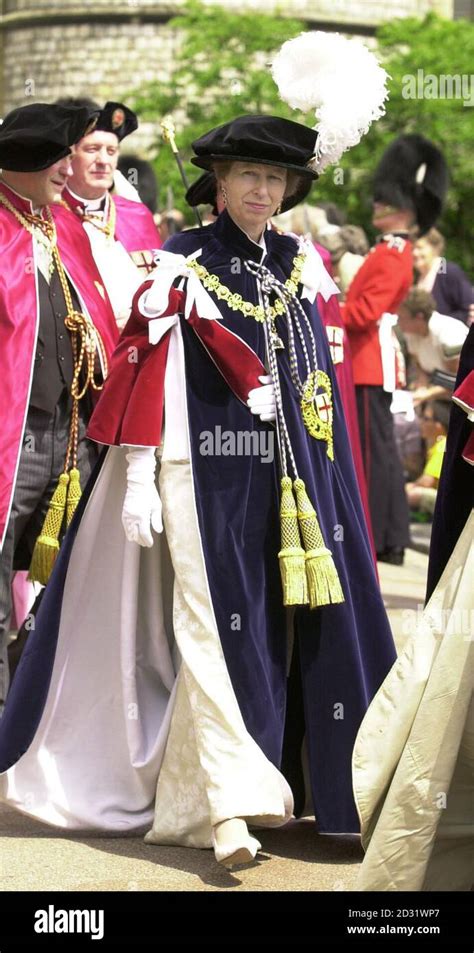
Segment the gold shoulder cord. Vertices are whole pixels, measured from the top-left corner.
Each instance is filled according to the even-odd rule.
[[[14,207],[0,191],[0,203],[6,207],[23,227],[34,237],[37,231],[47,239],[54,264],[58,273],[67,310],[64,322],[70,334],[73,357],[73,378],[71,386],[72,407],[68,445],[63,471],[51,500],[41,533],[36,542],[28,578],[45,585],[52,570],[59,547],[59,538],[65,515],[67,528],[73,516],[81,495],[80,476],[77,466],[77,458],[79,423],[79,402],[89,390],[100,391],[104,385],[95,380],[95,359],[98,352],[106,378],[108,368],[106,352],[101,336],[89,316],[74,309],[67,276],[59,254],[56,228],[50,209],[46,207],[46,218],[21,212]],[[83,373],[83,384],[79,382]]]

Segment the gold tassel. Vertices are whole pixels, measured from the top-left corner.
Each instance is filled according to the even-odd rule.
[[[298,519],[305,550],[305,562],[309,596],[310,607],[314,608],[332,603],[340,603],[345,601],[338,573],[330,550],[326,548],[316,512],[307,494],[304,482],[298,478],[293,484],[296,495],[298,512]]]
[[[281,489],[282,493],[280,507],[281,549],[279,553],[280,567],[283,589],[283,597],[284,605],[301,605],[309,603],[305,567],[304,551],[301,546],[301,541],[298,526],[296,504],[292,490],[292,483],[290,477],[283,477],[281,481]]]
[[[69,473],[69,484],[67,496],[66,523],[68,528],[81,497],[80,474],[78,468],[72,468]]]
[[[59,479],[58,485],[52,496],[40,535],[36,541],[29,572],[29,580],[46,585],[53,568],[56,557],[59,550],[59,537],[65,513],[69,477],[68,473],[62,473]]]

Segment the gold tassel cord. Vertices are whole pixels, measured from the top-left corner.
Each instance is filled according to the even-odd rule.
[[[316,512],[308,496],[304,482],[298,478],[293,483],[297,501],[298,521],[305,550],[305,563],[310,607],[314,608],[333,603],[344,603],[344,596],[339,577],[331,552],[325,545]]]
[[[69,471],[69,484],[67,500],[66,519],[66,526],[69,527],[82,494],[80,483],[80,474],[78,469],[75,467]]]
[[[283,588],[284,605],[305,605],[309,602],[306,578],[305,565],[305,555],[301,543],[297,517],[297,508],[292,489],[292,480],[286,475],[281,481],[280,523],[281,527],[281,549],[279,553],[280,569]]]
[[[69,480],[69,474],[63,473],[59,478],[58,485],[51,499],[41,533],[36,542],[29,572],[29,579],[42,585],[46,585],[54,565],[60,547],[59,538],[64,519]]]
[[[77,466],[77,453],[79,434],[79,402],[90,389],[100,392],[104,383],[95,379],[95,356],[100,355],[104,380],[108,370],[106,351],[101,336],[88,315],[75,311],[65,269],[62,263],[57,243],[57,233],[51,210],[45,206],[46,218],[21,212],[0,192],[0,201],[30,234],[46,243],[60,280],[67,312],[64,322],[70,334],[73,357],[73,380],[71,386],[72,407],[68,445],[64,469],[51,499],[41,532],[36,542],[29,573],[29,579],[45,585],[52,570],[60,545],[60,537],[65,515],[67,527],[73,516],[81,496],[80,475]]]

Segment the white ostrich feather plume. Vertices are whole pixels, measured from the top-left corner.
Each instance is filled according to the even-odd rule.
[[[386,85],[388,75],[371,52],[358,39],[347,39],[339,34],[313,31],[304,33],[282,45],[273,62],[272,74],[282,99],[293,108],[306,112],[314,109],[317,122],[314,127],[318,134],[315,158],[313,164],[315,171],[321,172],[329,165],[337,162],[346,150],[357,144],[370,127],[371,122],[380,118],[385,112],[384,103],[388,96]]]

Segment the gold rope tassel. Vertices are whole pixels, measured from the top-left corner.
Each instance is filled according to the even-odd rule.
[[[281,484],[280,524],[281,528],[281,549],[279,553],[280,567],[283,589],[283,599],[284,605],[300,605],[307,604],[309,600],[306,579],[304,551],[302,547],[298,526],[296,502],[292,490],[292,480],[288,477],[282,477]]]
[[[69,480],[69,475],[63,472],[59,478],[58,485],[52,496],[40,535],[35,544],[29,572],[29,580],[46,585],[53,568],[59,548],[59,536],[63,522],[66,509],[66,503]]]
[[[344,602],[344,596],[336,567],[330,550],[326,548],[316,512],[307,494],[304,482],[298,478],[293,484],[297,499],[298,519],[305,550],[305,563],[308,587],[310,607],[314,608],[332,603],[339,603]]]
[[[80,483],[80,474],[78,468],[71,468],[69,475],[69,484],[67,498],[66,521],[67,528],[69,526],[81,497],[82,493]]]

